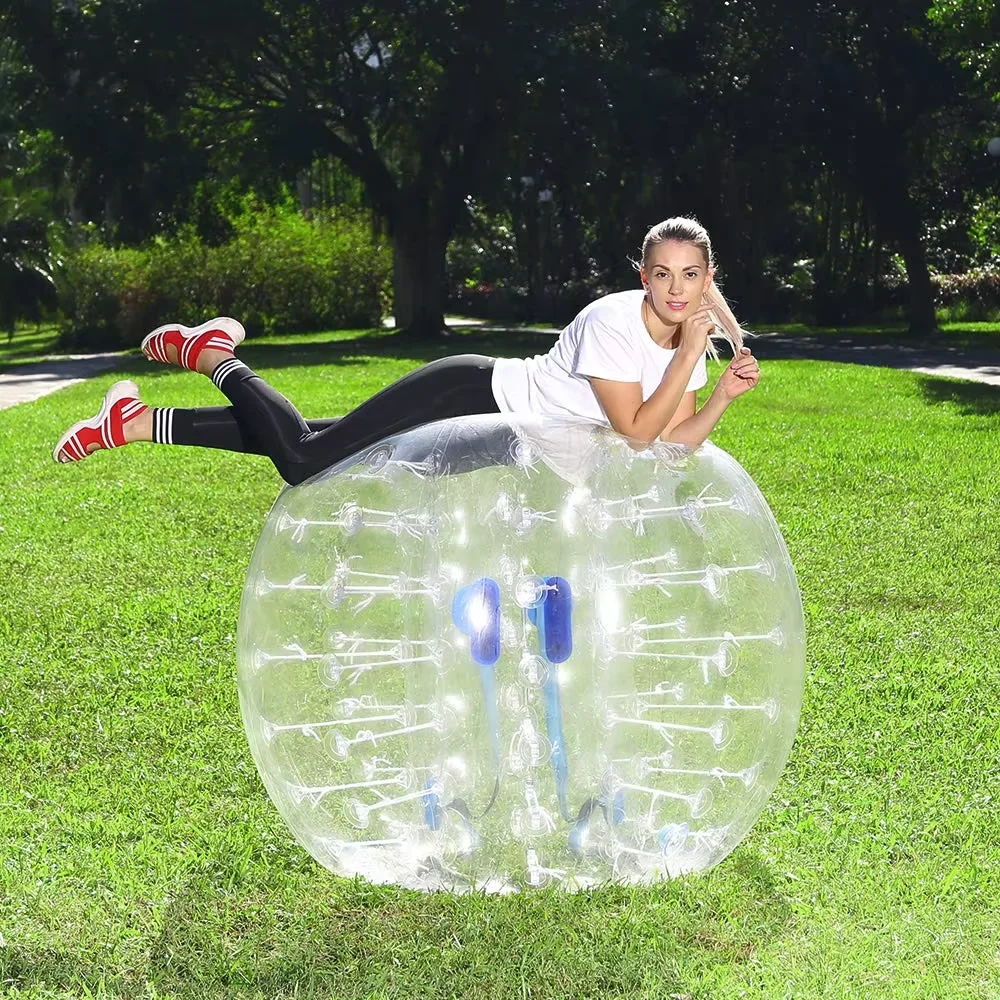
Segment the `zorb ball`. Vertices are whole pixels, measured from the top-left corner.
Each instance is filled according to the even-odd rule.
[[[804,625],[795,576],[776,523],[755,484],[729,455],[708,443],[694,451],[664,443],[644,448],[591,424],[487,416],[437,422],[387,439],[279,496],[254,550],[241,605],[238,648],[240,701],[252,753],[269,794],[297,839],[320,863],[341,875],[421,889],[508,891],[555,882],[574,889],[606,882],[641,883],[708,868],[726,857],[750,829],[782,772],[797,727],[804,677]]]

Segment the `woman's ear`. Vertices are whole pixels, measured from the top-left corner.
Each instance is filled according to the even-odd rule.
[[[715,268],[710,268],[707,274],[706,283],[703,292],[703,302],[709,302],[709,292],[713,285],[714,281]]]

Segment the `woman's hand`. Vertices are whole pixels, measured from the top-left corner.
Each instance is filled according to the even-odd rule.
[[[734,357],[725,370],[719,380],[716,388],[730,401],[752,389],[758,384],[760,377],[760,371],[757,360],[752,354],[749,348],[743,347],[738,355]]]
[[[700,308],[683,322],[680,337],[679,348],[699,356],[705,354],[708,346],[709,337],[714,330],[715,325],[710,315],[710,307],[706,305]]]

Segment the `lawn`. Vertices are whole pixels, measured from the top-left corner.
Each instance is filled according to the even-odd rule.
[[[316,865],[292,840],[266,797],[245,743],[234,680],[236,611],[252,546],[280,483],[261,458],[138,445],[72,466],[53,466],[49,450],[67,424],[95,410],[111,374],[0,413],[0,950],[0,995],[6,998],[569,998],[900,997],[969,999],[1000,994],[1000,710],[992,695],[1000,686],[1000,389],[872,367],[765,360],[762,386],[732,409],[713,440],[736,456],[760,486],[781,525],[799,576],[809,637],[808,678],[799,735],[783,778],[757,826],[731,857],[711,872],[646,889],[609,888],[575,896],[546,891],[514,897],[422,895],[338,879]],[[433,352],[409,352],[390,337],[344,335],[251,343],[240,353],[313,417],[342,411]],[[220,399],[208,379],[129,360],[149,401],[164,405],[214,404]],[[523,332],[491,340],[464,333],[439,349],[515,354],[545,348],[552,339]]]
[[[13,337],[0,334],[0,370],[13,365],[34,362],[46,357],[66,353],[59,345],[59,331],[55,325],[23,325],[18,327]]]

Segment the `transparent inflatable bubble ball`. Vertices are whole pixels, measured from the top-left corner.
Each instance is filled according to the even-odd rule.
[[[268,517],[252,557],[241,604],[238,651],[240,701],[251,750],[267,790],[293,834],[315,859],[337,874],[419,889],[509,891],[555,883],[572,889],[607,883],[644,883],[710,868],[726,857],[750,830],[781,775],[797,729],[804,678],[804,623],[795,576],[779,529],[760,491],[734,458],[708,443],[693,451],[666,443],[644,447],[586,423],[521,420],[498,416],[437,422],[385,440],[280,495]]]

